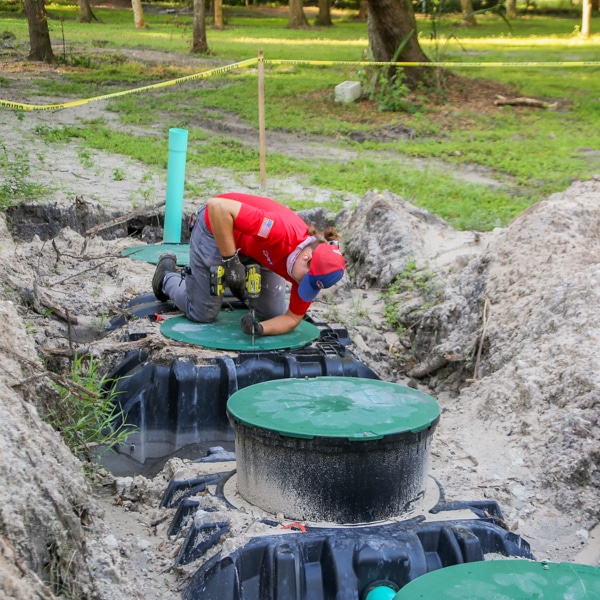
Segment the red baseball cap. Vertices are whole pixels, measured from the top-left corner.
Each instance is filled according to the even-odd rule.
[[[300,283],[298,290],[299,295],[302,300],[306,302],[312,302],[321,289],[328,288],[337,283],[343,276],[346,266],[345,261],[341,253],[337,244],[321,243],[313,251],[309,270]]]

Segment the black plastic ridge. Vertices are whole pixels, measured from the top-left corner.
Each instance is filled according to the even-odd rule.
[[[349,528],[314,528],[302,533],[257,537],[224,558],[217,554],[200,567],[183,591],[182,600],[361,600],[374,581],[387,581],[400,589],[414,579],[428,572],[451,565],[484,560],[484,554],[492,552],[533,559],[528,543],[519,536],[483,519],[437,522],[424,522],[416,520],[386,525]]]

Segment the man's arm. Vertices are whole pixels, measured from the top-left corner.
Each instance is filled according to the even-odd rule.
[[[235,220],[239,214],[242,204],[238,201],[225,198],[216,197],[209,200],[207,204],[208,213],[213,235],[221,256],[226,257],[232,256],[236,253],[237,249],[234,236],[234,224]]]
[[[282,315],[263,321],[261,323],[265,335],[278,335],[290,332],[302,321],[304,315],[297,315],[288,309],[286,313]]]

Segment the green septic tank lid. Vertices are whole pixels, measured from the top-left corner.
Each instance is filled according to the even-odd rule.
[[[600,600],[600,568],[574,563],[552,563],[523,560],[495,560],[460,564],[440,569],[421,576],[407,584],[394,596],[394,600],[417,600],[421,599],[454,600]]]
[[[276,431],[285,436],[311,439],[315,437],[344,438],[356,441],[367,441],[381,439],[387,435],[409,432],[417,432],[429,427],[440,416],[440,407],[435,399],[411,388],[379,380],[348,377],[317,377],[309,379],[289,379],[275,380],[246,387],[234,393],[228,400],[227,407],[233,418],[242,424]]]
[[[189,263],[189,244],[171,243],[164,243],[153,245],[143,245],[131,247],[126,249],[121,252],[121,256],[125,256],[131,259],[146,262],[150,264],[157,264],[159,258],[161,254],[168,252],[176,254],[178,266],[187,266]]]
[[[247,311],[241,310],[228,311],[222,310],[219,314],[217,321],[210,323],[196,323],[191,321],[184,316],[175,317],[168,319],[161,324],[160,331],[166,337],[182,342],[213,349],[224,350],[251,351],[261,351],[299,348],[307,345],[319,337],[320,333],[318,327],[306,321],[302,321],[295,329],[284,335],[255,337],[252,345],[252,337],[243,333],[240,326],[240,320]]]

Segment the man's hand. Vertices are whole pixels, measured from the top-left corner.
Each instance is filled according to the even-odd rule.
[[[223,263],[225,271],[225,282],[233,294],[239,299],[243,301],[247,300],[247,294],[245,286],[245,268],[236,252],[232,257],[223,258]]]
[[[244,333],[248,335],[252,335],[260,337],[264,335],[264,329],[262,325],[251,313],[247,313],[242,317],[241,322],[241,328]]]

